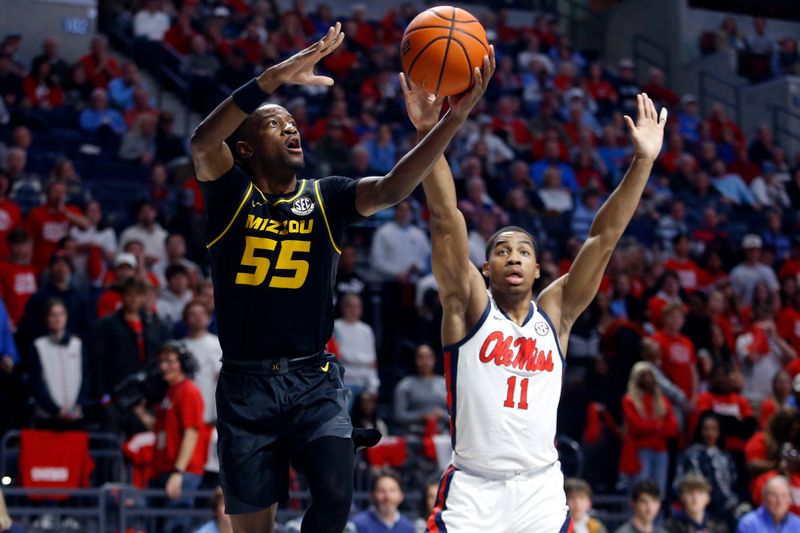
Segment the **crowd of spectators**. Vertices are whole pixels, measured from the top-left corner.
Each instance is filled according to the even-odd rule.
[[[708,55],[720,51],[730,50],[738,54],[738,73],[754,82],[762,81],[775,76],[800,74],[800,42],[796,35],[785,34],[777,38],[769,31],[766,18],[760,17],[753,18],[752,29],[742,31],[733,15],[723,19],[718,30],[703,32],[699,39],[699,48],[702,55]]]
[[[705,524],[709,531],[723,531],[752,506],[759,508],[739,525],[741,532],[759,522],[786,520],[784,488],[799,489],[800,343],[800,154],[787,152],[766,124],[749,136],[716,104],[703,116],[693,95],[676,95],[659,69],[638,81],[630,59],[609,65],[590,51],[576,51],[549,14],[538,15],[530,28],[511,25],[509,13],[475,7],[497,51],[498,67],[488,92],[447,152],[469,229],[470,259],[480,265],[487,237],[506,223],[525,227],[537,237],[541,273],[536,292],[567,271],[601,204],[622,178],[632,155],[622,115],[635,112],[635,95],[643,90],[670,112],[664,148],[629,229],[612,258],[596,300],[574,326],[559,424],[560,433],[579,442],[590,466],[566,488],[573,514],[583,530],[598,531],[589,513],[592,492],[631,494],[634,517],[625,531],[641,531],[663,516],[670,532],[700,526],[704,508],[724,521]],[[111,54],[104,36],[95,37],[87,54],[73,65],[60,58],[56,40],[42,42],[42,54],[29,61],[19,52],[21,35],[8,36],[0,45],[0,311],[0,428],[102,428],[130,437],[162,425],[169,436],[161,453],[174,464],[183,438],[193,440],[196,453],[185,457],[184,489],[214,481],[214,391],[220,355],[204,239],[203,201],[186,157],[186,139],[173,134],[173,115],[155,107],[154,91],[139,71],[161,46],[178,55],[196,98],[186,104],[203,111],[258,72],[317,40],[335,20],[328,5],[308,11],[299,0],[286,12],[268,0],[207,2],[151,0],[119,4],[118,17],[129,23],[135,46],[131,60]],[[420,446],[396,474],[375,477],[372,507],[353,520],[359,532],[382,531],[405,520],[397,513],[405,490],[427,496],[438,471],[430,438],[447,429],[446,393],[441,373],[440,310],[431,268],[425,200],[418,190],[410,199],[352,229],[336,275],[337,317],[330,347],[344,362],[355,424],[374,427]],[[334,87],[284,87],[271,97],[292,112],[303,138],[309,178],[333,174],[355,177],[385,173],[413,143],[416,135],[405,115],[398,81],[400,36],[417,9],[391,6],[380,20],[367,20],[365,7],[357,5],[343,20],[346,43],[318,67],[336,79]],[[148,474],[179,504],[181,481],[158,469]],[[189,406],[177,415],[159,407],[166,396]],[[127,186],[128,197],[108,197],[109,186]],[[178,389],[178,384],[194,373],[193,386]]]

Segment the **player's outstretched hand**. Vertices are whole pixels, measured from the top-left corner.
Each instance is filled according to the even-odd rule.
[[[450,107],[453,114],[462,119],[466,119],[474,106],[480,99],[485,92],[496,67],[494,48],[491,44],[489,56],[484,56],[483,67],[474,69],[474,83],[472,87],[463,93],[448,97]]]
[[[345,35],[341,30],[341,23],[337,22],[335,26],[330,28],[325,36],[317,42],[280,63],[265,70],[258,78],[258,82],[261,89],[267,92],[272,92],[279,86],[283,84],[308,85],[321,85],[330,86],[334,85],[334,80],[327,76],[319,76],[314,73],[314,67],[318,62],[338,48],[344,40]]]
[[[400,84],[405,98],[407,113],[412,123],[418,131],[428,131],[434,127],[438,122],[444,97],[428,93],[419,87],[402,72],[399,75]]]
[[[660,153],[663,141],[664,129],[667,119],[667,108],[662,108],[659,115],[652,101],[645,93],[637,94],[637,119],[635,125],[630,116],[625,114],[624,118],[629,130],[635,149],[636,158],[655,160]]]

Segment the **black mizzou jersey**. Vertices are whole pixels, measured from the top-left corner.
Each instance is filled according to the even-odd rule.
[[[355,208],[355,191],[357,180],[336,176],[315,180],[298,178],[296,190],[284,195],[266,195],[259,190],[242,167],[235,165],[230,171],[215,181],[201,183],[207,208],[207,245],[210,255],[219,336],[224,358],[232,360],[255,361],[270,358],[295,357],[314,353],[322,349],[332,334],[333,320],[333,288],[344,229],[350,223],[361,218]]]

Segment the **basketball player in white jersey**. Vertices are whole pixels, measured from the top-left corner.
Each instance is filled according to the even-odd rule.
[[[452,464],[443,474],[434,510],[426,525],[431,533],[553,533],[572,530],[563,489],[564,481],[555,445],[557,408],[560,399],[564,361],[571,326],[595,296],[609,258],[634,213],[662,144],[666,110],[659,115],[647,94],[637,95],[637,122],[625,116],[636,154],[624,178],[597,214],[588,237],[567,274],[552,282],[534,302],[532,288],[539,275],[536,240],[522,228],[504,227],[488,241],[485,262],[479,272],[469,260],[467,227],[458,207],[452,175],[443,156],[423,182],[431,219],[433,272],[438,282],[443,309],[442,336],[454,452]],[[420,140],[437,122],[442,100],[420,92],[401,76],[408,112]],[[483,67],[494,69],[494,58]]]

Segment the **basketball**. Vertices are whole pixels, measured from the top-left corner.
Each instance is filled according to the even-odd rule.
[[[446,6],[440,6],[426,10],[415,17],[406,29],[401,42],[401,53],[404,72],[413,82],[428,92],[445,96],[459,94],[470,88],[474,81],[474,68],[483,66],[483,57],[491,54],[483,26],[472,14],[461,8]]]

